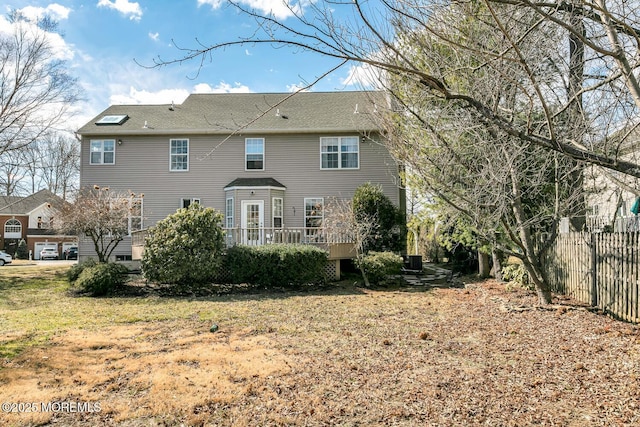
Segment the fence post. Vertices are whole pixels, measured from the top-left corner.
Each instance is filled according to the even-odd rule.
[[[597,272],[597,261],[596,234],[591,232],[590,244],[591,264],[591,307],[598,307],[598,299]]]

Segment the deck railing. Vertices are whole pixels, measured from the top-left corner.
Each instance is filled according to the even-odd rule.
[[[299,227],[285,228],[271,228],[267,227],[255,228],[239,228],[223,228],[225,241],[227,247],[235,246],[240,244],[252,246],[257,246],[269,244],[307,244],[326,245],[335,244],[352,243],[352,239],[345,233],[326,230],[322,228]],[[144,246],[145,238],[147,234],[147,229],[136,231],[131,233],[132,237],[132,246],[136,246],[140,247]]]

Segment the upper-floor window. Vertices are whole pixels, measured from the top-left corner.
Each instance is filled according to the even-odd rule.
[[[324,137],[320,138],[321,152],[321,169],[359,169],[359,137]]]
[[[246,170],[264,170],[264,138],[246,138],[245,143],[245,158]]]
[[[189,139],[170,139],[170,171],[188,171],[189,167]]]
[[[22,233],[22,226],[21,222],[14,218],[13,218],[6,221],[5,224],[4,230],[5,234],[15,234]]]
[[[96,165],[101,164],[115,164],[115,140],[90,140],[90,164]]]

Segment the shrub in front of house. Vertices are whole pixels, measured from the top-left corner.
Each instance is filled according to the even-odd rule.
[[[374,285],[378,285],[384,281],[390,276],[400,274],[403,264],[403,258],[395,253],[389,252],[379,252],[371,251],[358,261],[359,265],[364,271],[370,283]]]
[[[128,268],[122,264],[114,263],[98,263],[91,266],[86,266],[75,281],[75,286],[82,292],[87,292],[94,296],[101,296],[109,294],[114,290],[125,283],[127,278]]]
[[[406,248],[406,236],[407,232],[405,215],[403,211],[394,205],[392,201],[385,195],[381,186],[369,183],[365,183],[357,188],[352,199],[353,209],[355,216],[358,221],[372,222],[374,226],[370,236],[367,239],[364,250],[381,252],[386,251],[403,252]]]
[[[291,287],[309,284],[322,284],[326,282],[327,252],[314,246],[308,245],[269,245],[252,247],[239,245],[231,248],[227,251],[226,263],[233,283],[246,283],[269,287]]]
[[[141,261],[142,273],[147,280],[154,282],[170,284],[191,285],[203,284],[212,282],[217,275],[223,259],[224,239],[222,227],[223,215],[215,209],[202,206],[198,203],[193,203],[187,208],[180,209],[175,213],[160,221],[148,230],[143,257]]]
[[[21,239],[18,244],[16,249],[15,258],[18,259],[22,260],[26,260],[29,258],[29,254],[27,244],[25,240]]]
[[[99,263],[93,258],[89,258],[84,261],[78,263],[73,266],[66,272],[67,280],[73,284],[78,278],[85,269],[92,267]]]

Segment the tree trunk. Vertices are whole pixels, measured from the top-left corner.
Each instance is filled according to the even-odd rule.
[[[489,255],[479,250],[477,251],[479,267],[478,276],[484,279],[490,277],[490,270]]]
[[[491,273],[494,278],[500,282],[503,282],[502,269],[502,254],[499,250],[495,249],[492,252],[492,257],[493,265]]]

